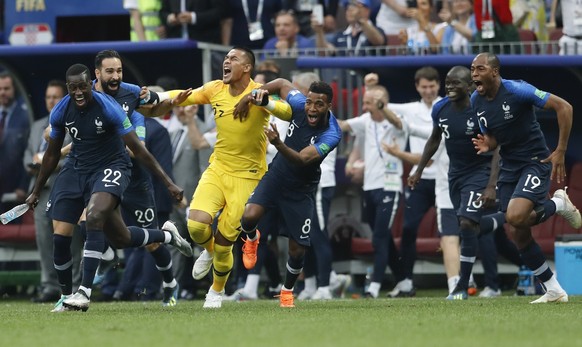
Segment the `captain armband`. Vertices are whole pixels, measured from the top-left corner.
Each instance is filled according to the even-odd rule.
[[[159,101],[159,98],[158,93],[154,92],[155,91],[150,91],[149,94],[149,100],[146,101],[146,104],[156,105]]]

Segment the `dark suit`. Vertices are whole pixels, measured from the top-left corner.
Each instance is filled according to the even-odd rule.
[[[27,147],[30,130],[30,124],[29,113],[25,105],[15,101],[7,110],[4,123],[4,127],[0,141],[0,197],[6,193],[13,193],[17,188],[27,192],[29,179],[26,173],[23,160],[25,151]],[[5,203],[0,202],[0,210],[3,212],[17,204],[13,202]]]
[[[196,12],[196,25],[189,24],[188,29],[189,39],[206,42],[217,43],[221,43],[221,20],[224,16],[226,7],[226,0],[185,0],[185,11]],[[168,26],[167,21],[168,14],[176,14],[180,13],[180,6],[181,0],[162,0],[162,6],[159,13],[161,21],[166,29],[167,38],[182,38],[182,25],[172,26]]]

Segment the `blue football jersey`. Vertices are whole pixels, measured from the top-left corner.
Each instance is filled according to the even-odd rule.
[[[449,178],[453,179],[458,176],[467,174],[483,168],[488,169],[490,168],[491,155],[478,155],[472,143],[472,139],[479,133],[479,125],[477,119],[470,106],[463,109],[457,109],[447,96],[435,104],[432,111],[432,118],[435,125],[441,128],[445,143],[446,149],[450,159],[449,170]]]
[[[287,146],[296,151],[299,152],[308,146],[313,145],[321,156],[321,160],[306,166],[302,167],[295,166],[279,153],[274,158],[269,170],[276,170],[280,176],[287,178],[280,183],[288,187],[305,191],[310,191],[315,190],[319,182],[321,174],[320,163],[338,144],[341,139],[342,133],[335,117],[330,110],[329,120],[329,124],[324,124],[317,127],[310,126],[307,121],[307,116],[305,112],[305,103],[306,97],[297,90],[292,90],[287,97],[287,101],[292,108],[292,118],[284,141]]]
[[[538,89],[524,81],[502,79],[499,90],[494,99],[490,101],[474,92],[471,98],[473,109],[483,131],[487,132],[495,137],[500,147],[500,154],[502,158],[501,171],[515,171],[533,161],[538,161],[549,156],[549,150],[539,124],[536,117],[534,107],[543,108],[551,94]]]
[[[72,139],[72,149],[68,156],[68,163],[81,173],[89,173],[97,171],[115,161],[126,161],[127,165],[131,165],[122,137],[133,130],[131,123],[126,115],[112,97],[92,90],[93,99],[84,110],[78,109],[67,94],[53,109],[50,116],[51,131],[50,138],[64,138],[66,133],[69,133]]]

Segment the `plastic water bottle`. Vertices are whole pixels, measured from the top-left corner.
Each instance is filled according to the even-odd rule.
[[[4,213],[0,215],[0,219],[2,223],[2,224],[6,224],[12,221],[21,216],[26,212],[27,212],[29,208],[29,204],[21,204]]]
[[[533,271],[524,266],[522,266],[518,272],[518,276],[517,295],[536,295],[535,278]]]
[[[373,268],[372,266],[368,266],[366,269],[365,283],[364,288],[364,293],[368,292],[369,287],[371,282],[372,282],[373,272]]]

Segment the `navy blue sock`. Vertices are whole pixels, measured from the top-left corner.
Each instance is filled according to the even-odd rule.
[[[162,278],[165,283],[171,283],[174,278],[172,267],[172,260],[171,255],[167,248],[163,245],[160,245],[156,250],[151,253],[155,261],[156,266],[162,275]]]
[[[53,245],[54,265],[62,294],[67,295],[72,294],[72,266],[73,262],[70,248],[72,240],[72,237],[64,236],[57,234],[53,234]]]
[[[86,239],[86,231],[87,233],[86,226],[86,221],[81,221],[79,224],[79,231],[81,235],[83,241],[87,240]]]
[[[130,233],[131,237],[130,243],[131,241],[130,247],[141,247],[153,243],[165,243],[165,232],[161,230],[157,229],[147,229],[134,226],[129,226],[128,229]]]
[[[287,289],[292,289],[294,286],[298,277],[302,270],[304,262],[304,254],[300,257],[296,258],[289,257],[286,267],[287,270],[284,285]]]
[[[254,239],[256,236],[257,225],[250,225],[243,219],[241,219],[241,227],[242,231],[246,234],[248,238]]]
[[[487,215],[481,217],[480,224],[480,234],[484,234],[492,232],[503,227],[505,223],[505,213],[501,212],[491,214]]]
[[[87,230],[87,238],[85,242],[83,257],[83,273],[81,285],[87,288],[92,288],[94,277],[101,259],[104,242],[104,235],[102,230]]]
[[[552,277],[553,273],[547,264],[546,259],[538,244],[534,240],[520,251],[521,256],[524,263],[528,268],[532,270],[537,277],[543,282],[547,281]]]
[[[478,246],[478,241],[476,231],[472,228],[464,228],[462,227],[460,231],[461,240],[460,261],[460,277],[459,281],[457,285],[457,289],[466,290],[468,289],[468,284],[469,280],[475,260]]]
[[[534,211],[536,214],[536,220],[535,225],[542,223],[548,219],[553,215],[554,215],[556,211],[556,207],[555,203],[551,200],[546,200],[543,205],[539,206],[534,209]]]

